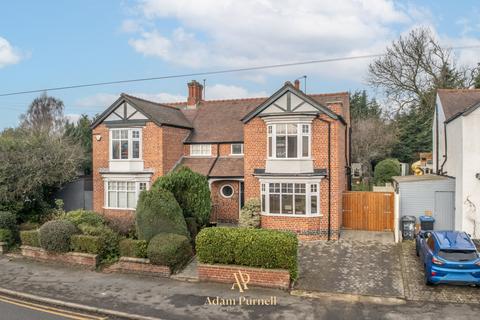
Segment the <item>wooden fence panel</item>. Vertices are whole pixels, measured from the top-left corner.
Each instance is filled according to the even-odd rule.
[[[387,192],[345,192],[343,195],[343,215],[342,220],[343,224],[343,228],[357,230],[380,231],[392,231],[394,215],[393,211],[394,205],[394,194]]]

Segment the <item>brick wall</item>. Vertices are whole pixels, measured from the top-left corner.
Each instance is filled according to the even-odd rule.
[[[184,151],[184,147],[183,142],[191,131],[187,129],[176,128],[174,127],[162,126],[163,140],[163,152],[161,153],[163,156],[163,168],[162,175],[168,173],[177,163],[182,156]]]
[[[240,272],[249,276],[250,280],[248,285],[285,289],[288,289],[290,285],[290,276],[288,270],[255,268],[231,265],[221,265],[217,264],[213,265],[198,263],[198,275],[200,281],[209,281],[225,283],[229,284],[231,286],[236,282],[234,274]]]
[[[235,223],[238,222],[239,216],[239,182],[232,180],[227,180],[223,181],[216,181],[211,184],[211,195],[213,208],[212,213],[212,218],[216,219],[218,223],[219,222]],[[234,188],[234,193],[231,198],[226,198],[221,195],[221,188],[225,185],[230,185]]]
[[[95,269],[98,262],[97,255],[90,254],[84,253],[73,252],[63,253],[54,253],[48,252],[41,248],[26,246],[20,246],[21,250],[22,256],[33,259],[43,261],[57,262],[66,264],[70,264],[79,265],[87,267],[91,269]]]
[[[92,133],[92,161],[93,183],[93,210],[100,213],[103,211],[104,201],[104,182],[101,175],[99,171],[102,168],[109,168],[109,129],[103,124],[101,124],[95,128]],[[97,136],[101,136],[101,140],[97,140]]]
[[[139,274],[143,274],[156,276],[169,277],[171,273],[168,266],[156,265],[151,264],[149,259],[134,258],[128,257],[120,257],[118,262],[110,266],[105,270],[108,272],[118,272]]]

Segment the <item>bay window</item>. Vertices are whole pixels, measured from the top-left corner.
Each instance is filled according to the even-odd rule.
[[[110,129],[110,140],[111,160],[122,160],[141,159],[141,129],[136,128],[128,129]]]
[[[107,187],[107,199],[106,203],[108,208],[127,209],[135,209],[137,204],[138,197],[140,192],[147,189],[147,182],[125,181],[109,181],[106,183]]]
[[[282,123],[277,124],[271,124],[267,126],[268,146],[268,157],[281,159],[286,158],[310,158],[310,124]]]
[[[297,183],[291,182],[268,182],[266,183],[261,183],[261,209],[263,213],[268,214],[297,215],[314,215],[319,214],[319,183],[307,183],[301,182]]]

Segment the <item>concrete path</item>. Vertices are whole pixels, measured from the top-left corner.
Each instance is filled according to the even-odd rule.
[[[199,280],[198,276],[197,263],[197,257],[195,256],[183,270],[178,273],[171,276],[171,278],[177,280],[194,282],[198,282]]]
[[[306,242],[301,244],[299,250],[299,259],[300,277],[295,285],[296,289],[325,292],[395,297],[404,297],[403,283],[401,271],[399,246],[375,241],[340,240],[342,241],[326,241]]]
[[[239,298],[240,293],[230,290],[231,285],[208,283],[193,283],[161,278],[119,274],[106,274],[90,271],[17,259],[10,260],[0,256],[0,287],[60,300],[164,319],[289,319],[401,319],[418,320],[447,318],[464,319],[477,319],[480,312],[480,306],[476,305],[437,304],[428,302],[412,302],[376,304],[361,302],[348,298],[341,300],[336,300],[329,295],[318,299],[291,296],[285,291],[255,288],[251,287],[244,297],[257,298],[268,298],[275,295],[277,306],[257,305],[245,305],[223,306],[205,304],[207,297]]]
[[[372,231],[354,230],[350,230],[342,229],[340,233],[340,240],[360,241],[361,242],[370,241],[374,241],[379,242],[385,244],[394,244],[394,236],[392,232],[380,232]]]

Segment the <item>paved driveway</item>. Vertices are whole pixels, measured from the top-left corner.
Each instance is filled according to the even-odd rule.
[[[424,301],[443,302],[470,303],[480,303],[480,288],[476,287],[462,286],[448,284],[448,285],[443,284],[435,286],[426,286],[424,283],[424,270],[419,258],[415,255],[415,245],[414,241],[406,241],[402,243],[402,256],[403,270],[405,281],[405,292],[407,299],[412,300]]]
[[[370,295],[379,296],[404,297],[400,258],[400,246],[395,244],[391,241],[361,241],[350,239],[336,241],[321,241],[301,243],[299,251],[300,277],[294,287],[301,290]]]

